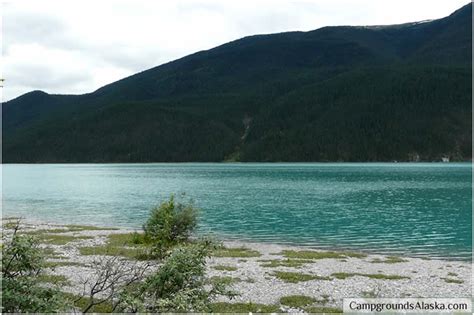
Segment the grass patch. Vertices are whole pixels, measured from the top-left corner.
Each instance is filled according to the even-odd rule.
[[[238,268],[233,266],[220,265],[216,265],[216,266],[211,267],[216,270],[225,271],[234,271],[238,270]]]
[[[409,277],[396,275],[375,274],[371,274],[353,273],[333,273],[332,276],[338,279],[346,279],[350,277],[357,276],[361,276],[370,278],[375,279],[396,280],[406,279],[410,279]]]
[[[45,258],[48,259],[67,259],[69,258],[59,253],[52,248],[48,247],[45,248],[41,248],[41,251]]]
[[[237,283],[242,281],[241,279],[237,277],[223,276],[213,276],[215,277],[211,277],[210,280],[212,282],[221,282],[227,285],[229,285]]]
[[[330,296],[325,294],[321,295],[322,299],[318,300],[315,301],[319,304],[327,304],[330,300]]]
[[[301,308],[308,305],[313,304],[317,300],[313,298],[308,296],[300,295],[292,295],[290,296],[285,296],[281,298],[280,299],[280,303],[287,306]]]
[[[250,303],[236,303],[220,302],[212,303],[210,307],[211,312],[216,313],[276,313],[280,312],[280,308],[276,305],[270,305]]]
[[[362,274],[363,276],[374,279],[380,279],[391,280],[395,280],[410,279],[410,277],[403,276],[397,275],[376,274],[375,274]]]
[[[361,293],[362,297],[367,298],[376,298],[377,296],[377,292],[374,290],[370,290],[372,291],[362,291]]]
[[[287,250],[283,250],[280,254],[287,258],[300,259],[342,259],[350,257],[355,258],[363,258],[367,256],[366,254],[350,252],[321,252],[304,250],[304,251]]]
[[[102,227],[83,225],[65,225],[64,227],[68,229],[70,231],[82,231],[93,230],[91,231],[100,230],[119,230],[119,228],[109,227]]]
[[[47,261],[44,265],[45,268],[49,268],[53,269],[57,267],[74,266],[82,267],[86,267],[87,265],[83,263],[78,262],[66,261]]]
[[[451,283],[460,284],[464,283],[464,281],[456,279],[448,278],[441,278],[447,283]]]
[[[64,297],[72,304],[77,308],[78,308],[82,311],[89,304],[90,298],[84,297],[82,297],[68,293],[64,293]],[[96,305],[95,305],[88,311],[91,313],[111,313],[113,308],[111,303],[109,302],[103,302],[103,303]]]
[[[51,234],[42,234],[37,236],[37,238],[40,243],[50,244],[55,245],[64,245],[71,242],[81,240],[87,239],[91,239],[94,237],[88,236],[78,236]]]
[[[80,247],[79,251],[81,255],[96,255],[117,256],[121,256],[132,259],[145,260],[149,258],[146,246],[144,246],[145,242],[143,234],[135,232],[131,233],[121,234],[112,234],[108,236],[107,242],[105,245],[88,247]]]
[[[339,308],[329,307],[313,306],[311,306],[304,309],[307,313],[313,313],[317,314],[324,313],[343,313],[343,310]]]
[[[261,253],[255,250],[252,250],[244,247],[241,247],[237,248],[222,248],[215,251],[211,254],[215,257],[229,257],[233,258],[244,257],[260,257]]]
[[[50,233],[54,233],[58,234],[63,233],[67,233],[72,232],[68,229],[61,229],[57,228],[59,229],[49,229],[39,230],[31,232],[29,233],[34,234],[36,232],[38,233],[36,234]]]
[[[280,260],[276,259],[274,260],[260,260],[260,262],[264,262],[264,264],[261,264],[261,267],[269,268],[284,267],[291,267],[298,268],[305,264],[311,263],[315,263],[314,262],[313,260],[303,259],[292,259]]]
[[[453,272],[448,272],[448,276],[457,276],[459,275]]]
[[[116,246],[104,245],[105,246],[82,247],[78,248],[81,255],[93,255],[116,256],[120,256],[132,259],[147,259],[146,251],[141,248],[127,247],[120,247]]]
[[[389,256],[384,259],[376,258],[371,261],[371,263],[383,263],[390,264],[407,262],[407,260],[401,258],[396,256]]]
[[[50,283],[57,285],[62,285],[62,286],[66,285],[70,285],[70,283],[66,277],[62,275],[54,275],[46,274],[42,274],[37,277],[37,278],[39,282]]]
[[[308,274],[293,272],[274,271],[273,275],[283,281],[289,283],[295,283],[308,281],[313,280],[331,280],[331,278],[329,277],[324,277]]]
[[[133,232],[132,233],[112,234],[108,235],[108,238],[107,243],[112,246],[132,246],[143,245],[147,244],[145,237],[143,233]]]
[[[14,229],[18,224],[18,222],[17,221],[11,222],[13,221],[10,221],[6,222],[2,222],[2,227],[5,229]]]
[[[58,229],[41,229],[24,232],[24,234],[35,236],[36,235],[40,235],[53,233],[54,234],[67,233],[71,232],[70,230],[61,228],[56,228]]]
[[[67,225],[63,227],[65,228],[42,229],[24,232],[24,234],[33,235],[35,235],[52,234],[50,233],[57,234],[74,232],[78,232],[92,230],[92,231],[99,230],[119,230],[116,228],[104,228],[91,226],[71,225]]]
[[[71,232],[64,229],[45,229],[43,230],[38,230],[22,232],[21,234],[31,236],[36,238],[38,242],[46,244],[60,245],[64,245],[70,242],[87,239],[92,239],[92,236],[85,236],[65,235],[60,233]]]

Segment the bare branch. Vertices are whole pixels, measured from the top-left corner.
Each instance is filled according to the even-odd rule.
[[[84,282],[84,292],[83,297],[87,296],[88,303],[81,312],[87,313],[96,305],[108,302],[112,303],[112,308],[116,309],[119,303],[120,292],[125,288],[144,279],[147,270],[150,268],[151,264],[146,263],[133,262],[114,256],[97,259],[93,262],[95,271],[94,275]]]

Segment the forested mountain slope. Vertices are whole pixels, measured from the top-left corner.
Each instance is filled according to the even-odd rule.
[[[374,161],[409,160],[419,155],[422,160],[439,160],[443,155],[457,161],[471,158],[471,45],[472,5],[469,4],[445,18],[426,22],[387,26],[352,27],[327,27],[312,31],[251,36],[153,68],[105,86],[92,93],[81,95],[51,95],[37,90],[2,104],[3,122],[3,162],[136,162],[181,161]]]

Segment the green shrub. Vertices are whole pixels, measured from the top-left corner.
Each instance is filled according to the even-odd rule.
[[[144,244],[145,242],[144,235],[139,233],[135,231],[134,233],[133,231],[131,238],[132,236],[131,243],[135,245]]]
[[[211,281],[206,276],[206,258],[210,255],[212,244],[208,242],[203,242],[199,243],[178,247],[163,261],[163,265],[153,274],[149,276],[142,282],[131,289],[125,290],[122,294],[118,310],[125,312],[206,312],[210,310],[211,300],[217,295],[225,295],[232,297],[234,293],[226,289],[226,284],[220,281]]]
[[[159,257],[163,257],[170,248],[178,244],[188,240],[191,234],[195,229],[197,225],[197,210],[191,203],[185,204],[175,201],[173,194],[169,200],[164,202],[159,206],[153,209],[147,222],[144,224],[145,238],[151,241],[154,253]]]
[[[66,309],[67,304],[57,288],[44,288],[40,284],[44,262],[44,258],[36,240],[31,236],[17,234],[18,226],[16,226],[11,237],[4,235],[2,249],[2,313],[22,313],[26,312],[41,313],[49,313],[62,311]]]

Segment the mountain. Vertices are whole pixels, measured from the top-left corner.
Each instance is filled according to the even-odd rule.
[[[432,161],[448,155],[453,161],[471,159],[472,4],[468,4],[447,17],[437,20],[386,26],[356,26],[325,27],[309,32],[294,32],[246,37],[206,51],[202,51],[139,73],[105,86],[92,93],[81,95],[55,95],[34,91],[2,104],[3,124],[3,162],[157,162],[180,161],[403,161],[417,159]]]

